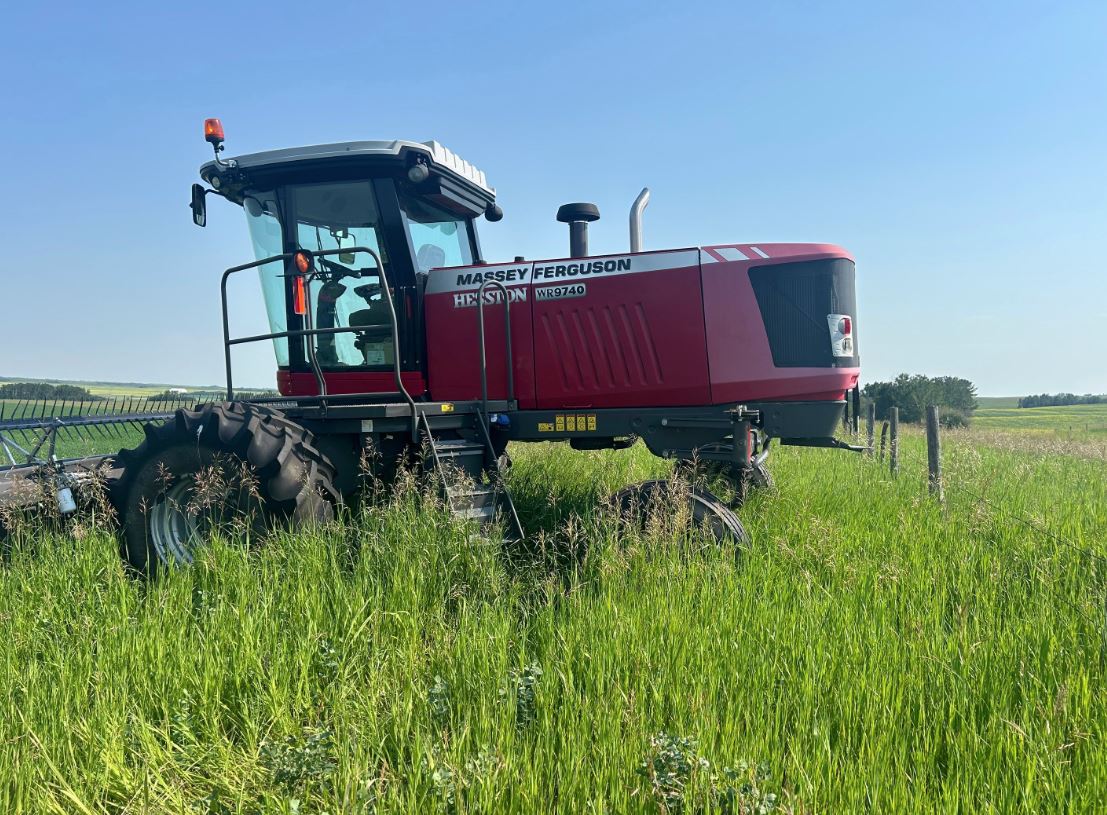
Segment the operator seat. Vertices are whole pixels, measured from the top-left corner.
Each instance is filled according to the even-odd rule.
[[[416,271],[424,274],[428,273],[431,269],[441,267],[446,265],[446,258],[445,251],[439,246],[432,244],[423,244],[418,250],[416,258]]]
[[[366,365],[391,364],[393,360],[391,314],[383,294],[376,300],[370,299],[374,292],[379,292],[379,287],[371,284],[355,288],[355,292],[366,301],[368,307],[352,312],[349,317],[349,326],[361,329],[356,332],[354,345],[361,351]]]

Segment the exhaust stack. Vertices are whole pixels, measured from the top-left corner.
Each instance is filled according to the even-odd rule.
[[[631,207],[629,220],[630,236],[630,252],[635,253],[642,251],[642,215],[650,200],[650,191],[648,187],[644,187],[636,198]]]
[[[560,206],[556,216],[558,221],[569,224],[570,232],[570,257],[575,258],[586,257],[588,253],[588,223],[599,220],[600,214],[597,205],[590,203],[571,203]]]

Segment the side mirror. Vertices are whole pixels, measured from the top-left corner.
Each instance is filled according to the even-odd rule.
[[[197,183],[192,185],[191,194],[191,202],[190,206],[194,224],[201,227],[206,226],[206,190],[202,185]]]

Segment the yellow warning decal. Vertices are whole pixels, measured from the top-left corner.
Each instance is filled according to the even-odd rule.
[[[597,414],[555,414],[553,423],[543,422],[538,423],[538,432],[595,432],[597,428]]]
[[[441,406],[441,413],[449,413],[454,411],[454,403],[443,403]]]

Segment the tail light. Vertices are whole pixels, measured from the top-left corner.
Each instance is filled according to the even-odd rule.
[[[856,356],[856,346],[853,335],[852,316],[843,314],[828,314],[827,318],[833,356],[837,358]]]

